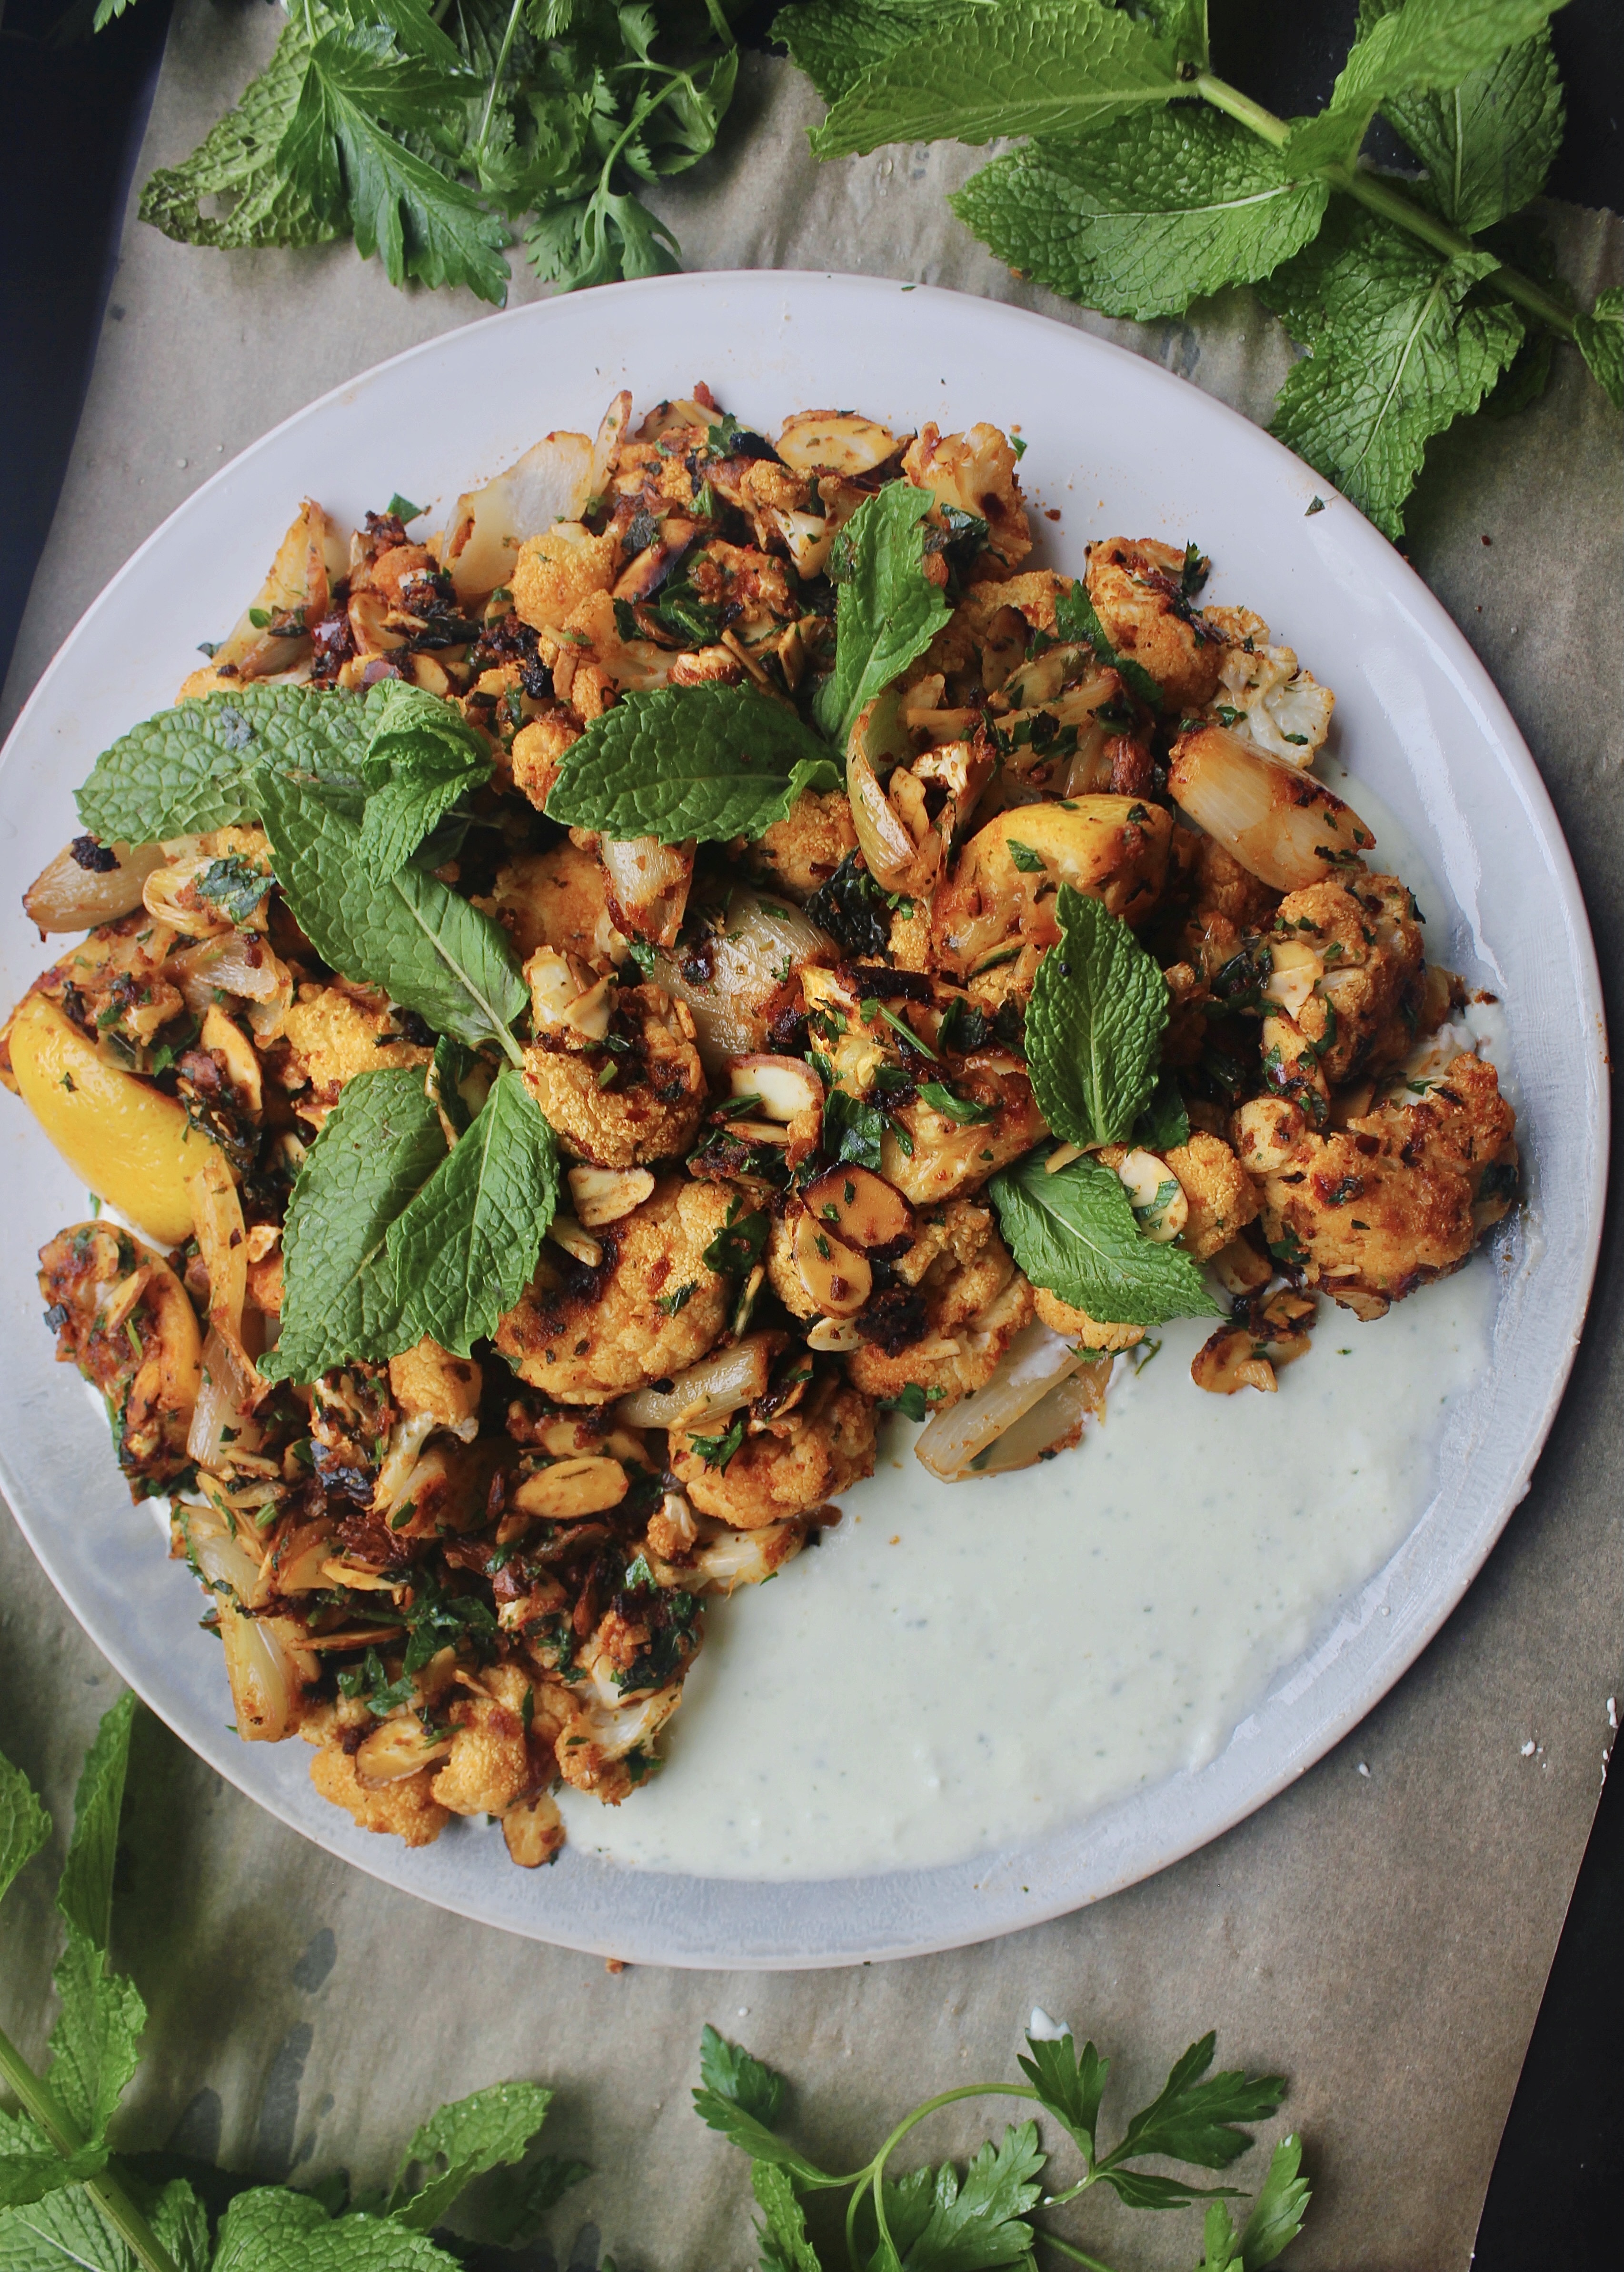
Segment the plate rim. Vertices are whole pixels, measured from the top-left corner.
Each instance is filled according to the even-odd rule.
[[[539,1916],[528,1923],[494,1915],[474,1896],[410,1883],[410,1851],[355,1827],[333,1807],[310,1820],[252,1776],[250,1746],[209,1746],[147,1694],[123,1633],[80,1607],[49,1546],[49,1517],[34,1509],[27,1477],[14,1465],[8,1435],[0,1434],[0,1481],[27,1543],[71,1613],[121,1677],[195,1754],[286,1827],[387,1885],[471,1921],[585,1952],[681,1967],[759,1970],[829,1969],[970,1945],[1047,1921],[1140,1881],[1208,1845],[1269,1803],[1366,1717],[1415,1663],[1464,1598],[1524,1496],[1568,1387],[1598,1268],[1607,1175],[1611,1094],[1604,1077],[1607,1038],[1598,956],[1575,863],[1548,790],[1506,700],[1448,611],[1407,560],[1329,483],[1241,412],[1156,362],[1074,324],[973,293],[835,271],[744,269],[694,272],[595,288],[592,302],[700,296],[717,288],[885,299],[905,290],[923,303],[947,303],[969,317],[1072,342],[1081,354],[1133,366],[1136,379],[1175,405],[1197,396],[1204,416],[1231,422],[1350,515],[1353,543],[1380,563],[1379,575],[1478,716],[1481,736],[1508,768],[1567,915],[1571,967],[1600,1048],[1587,1063],[1590,1109],[1586,1260],[1571,1301],[1572,1326],[1521,1461],[1503,1487],[1504,1508],[1451,1566],[1448,1584],[1395,1625],[1373,1679],[1336,1709],[1318,1714],[1270,1774],[1231,1803],[1202,1813],[1194,1836],[1171,1825],[1161,1841],[1082,1890],[986,1893],[987,1913],[973,1924],[932,1930],[905,1904],[912,1924],[823,1952],[775,1947],[694,1950],[685,1936],[653,1932],[640,1949],[629,1949],[625,1932]],[[0,749],[0,796],[11,764],[100,616],[179,521],[297,427],[333,409],[376,379],[496,326],[543,327],[579,298],[555,295],[455,325],[346,378],[283,418],[210,475],[151,531],[91,601],[40,676]],[[818,1889],[904,1880],[927,1899],[932,1882],[1019,1861],[1037,1845],[928,1870],[795,1880],[721,1880],[608,1864],[614,1875],[685,1888],[702,1908],[707,1889]],[[1096,1825],[1132,1811],[1146,1794],[1132,1792],[1089,1818]],[[1419,1517],[1366,1589],[1397,1569],[1422,1521]],[[564,1862],[602,1867],[570,1847]]]

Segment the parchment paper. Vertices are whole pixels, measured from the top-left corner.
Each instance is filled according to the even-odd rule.
[[[138,1737],[117,1910],[120,1947],[151,2007],[150,2055],[133,2092],[128,2142],[185,2146],[268,2177],[347,2167],[370,2182],[436,2101],[512,2074],[558,2086],[553,2149],[580,2153],[597,2172],[553,2217],[558,2262],[594,2263],[592,2225],[625,2272],[728,2272],[752,2262],[744,2160],[698,2126],[686,2104],[700,2023],[708,2017],[790,2074],[805,2141],[831,2166],[850,2166],[916,2098],[971,2076],[1007,2075],[1035,2001],[1115,2053],[1125,2089],[1152,2085],[1192,2037],[1216,2024],[1223,2061],[1287,2071],[1319,2198],[1295,2263],[1357,2272],[1426,2272],[1463,2266],[1598,1794],[1620,1678],[1620,1245],[1615,1222],[1572,1387],[1530,1495],[1463,1606],[1414,1670],[1344,1745],[1251,1821],[1174,1870],[1067,1920],[980,1948],[894,1966],[796,1977],[625,1971],[447,1918],[342,1866],[266,1818],[148,1720]],[[393,351],[483,312],[466,295],[395,293],[350,250],[228,256],[175,247],[131,219],[78,445],[4,696],[5,723],[80,610],[150,528],[226,456],[326,388]],[[1550,785],[1577,857],[1610,985],[1624,964],[1619,421],[1564,351],[1539,407],[1501,427],[1480,420],[1437,445],[1411,516],[1411,553],[1504,689]],[[1106,325],[1014,280],[959,228],[943,202],[977,161],[967,152],[906,149],[819,168],[804,146],[815,100],[786,65],[749,57],[722,149],[661,200],[692,268],[752,265],[870,271],[1013,299],[1117,339],[1260,418],[1286,364],[1282,337],[1244,294],[1209,303],[1195,324]],[[0,1532],[0,1680],[5,1744],[65,1817],[79,1757],[115,1685],[8,1524]],[[138,179],[188,152],[267,50],[281,17],[180,0]],[[37,2049],[52,1935],[46,1872],[35,1865],[6,1933],[0,2019]],[[1192,2262],[1195,2219],[1119,2219],[1091,2203],[1072,2235],[1123,2268]],[[1624,274],[1624,228],[1603,216],[1552,208],[1564,271],[1584,294]],[[984,2134],[976,2116],[942,2119],[928,2142],[937,2154]]]

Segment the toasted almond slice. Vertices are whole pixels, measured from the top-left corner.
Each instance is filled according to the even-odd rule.
[[[509,1504],[521,1513],[554,1521],[569,1521],[609,1509],[624,1498],[629,1487],[625,1472],[617,1461],[598,1455],[582,1455],[558,1461],[520,1482],[510,1494]]]
[[[849,1246],[808,1212],[803,1212],[797,1222],[793,1244],[794,1261],[803,1285],[821,1312],[834,1317],[848,1317],[862,1311],[872,1289],[872,1272],[865,1258]]]
[[[905,1198],[879,1175],[856,1164],[833,1168],[815,1179],[804,1194],[806,1208],[821,1224],[833,1228],[845,1242],[862,1249],[887,1245],[900,1238],[911,1238],[914,1226],[913,1211]]]
[[[414,1714],[385,1719],[363,1739],[354,1755],[358,1781],[373,1788],[400,1780],[446,1756],[453,1746],[450,1736],[430,1740]]]
[[[578,1222],[586,1229],[595,1229],[623,1218],[648,1198],[655,1187],[655,1177],[646,1169],[614,1170],[584,1165],[569,1170],[566,1177]]]

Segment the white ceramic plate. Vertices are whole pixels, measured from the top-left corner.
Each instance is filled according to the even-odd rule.
[[[52,1355],[33,1280],[41,1239],[83,1212],[83,1193],[19,1107],[0,1108],[0,1356],[8,1386],[0,1476],[38,1557],[100,1649],[187,1744],[286,1823],[401,1889],[510,1931],[640,1962],[774,1968],[848,1962],[962,1944],[1043,1920],[1133,1882],[1199,1847],[1268,1799],[1346,1732],[1412,1662],[1461,1597],[1522,1495],[1561,1394],[1583,1319],[1599,1237],[1607,1143],[1605,1040],[1595,957],[1573,869],[1545,792],[1507,709],[1453,623],[1394,550],[1345,503],[1306,512],[1325,483],[1250,423],[1153,364],[1033,315],[944,292],[857,278],[738,273],[658,280],[560,299],[472,325],[390,362],[303,411],[215,475],[145,544],[88,612],[48,672],[9,741],[0,812],[0,992],[14,999],[43,960],[18,894],[76,826],[70,792],[119,731],[170,701],[198,639],[236,612],[301,495],[314,495],[347,522],[401,486],[437,512],[551,428],[593,429],[610,394],[627,385],[640,406],[706,377],[740,418],[769,432],[794,407],[855,406],[903,428],[992,419],[1029,437],[1022,480],[1065,513],[1039,557],[1075,570],[1088,535],[1197,532],[1220,559],[1222,589],[1280,624],[1337,698],[1343,751],[1412,837],[1449,905],[1450,935],[1428,948],[1506,1003],[1530,1207],[1502,1280],[1493,1362],[1451,1416],[1453,1458],[1436,1497],[1388,1564],[1346,1601],[1216,1756],[1030,1844],[940,1868],[803,1883],[742,1883],[614,1867],[573,1845],[549,1872],[514,1870],[496,1837],[460,1827],[418,1853],[356,1830],[312,1790],[304,1745],[243,1746],[232,1735],[220,1660],[197,1633],[198,1591],[123,1498],[99,1411]]]

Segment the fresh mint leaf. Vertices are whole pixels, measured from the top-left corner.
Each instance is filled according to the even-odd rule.
[[[58,2154],[30,2120],[0,2111],[0,2210],[28,2206],[66,2186],[77,2185],[98,2174],[107,2163],[109,2150],[104,2143],[81,2149],[67,2157]],[[0,2241],[0,2267],[7,2261]]]
[[[274,870],[296,920],[323,959],[347,975],[384,987],[396,1002],[420,1013],[432,1028],[475,1047],[496,1041],[515,1063],[520,1056],[509,1029],[528,998],[510,945],[500,927],[431,876],[409,863],[383,884],[374,883],[360,863],[360,829],[315,788],[288,780],[261,766],[254,795],[273,849]]]
[[[531,2163],[492,2171],[479,2189],[478,2220],[482,2234],[498,2246],[513,2247],[531,2240],[542,2218],[573,2187],[592,2173],[587,2164],[565,2156],[543,2156]]]
[[[805,2216],[788,2172],[780,2167],[758,2162],[752,2168],[752,2191],[765,2216],[757,2231],[760,2272],[822,2272],[821,2262],[808,2237]]]
[[[1615,407],[1624,409],[1624,290],[1613,288],[1599,295],[1590,313],[1575,318],[1575,337],[1586,364]]]
[[[622,840],[653,834],[664,843],[727,841],[740,835],[755,836],[783,817],[805,790],[839,788],[842,777],[827,751],[792,710],[752,689],[712,684],[627,692],[565,752],[548,801],[549,818]]]
[[[994,1178],[991,1187],[1003,1235],[1028,1278],[1100,1322],[1156,1325],[1177,1316],[1222,1315],[1189,1255],[1174,1244],[1154,1244],[1141,1235],[1126,1192],[1114,1172],[1087,1155],[1051,1175],[1043,1154],[1034,1152]]]
[[[1000,260],[1065,295],[1108,314],[1142,319],[1182,312],[1194,298],[1266,275],[1313,236],[1330,196],[1326,181],[1297,174],[1276,152],[1229,117],[1197,105],[1183,103],[1122,118],[1109,133],[1071,141],[1046,140],[992,163],[949,200],[954,211]]]
[[[174,836],[210,830],[256,818],[258,767],[303,772],[336,784],[353,782],[369,729],[367,704],[347,695],[291,686],[247,686],[231,692],[189,698],[130,730],[101,756],[75,798],[84,826],[103,843],[149,844]]]
[[[786,2087],[784,2078],[707,2024],[701,2033],[700,2069],[702,2087],[735,2104],[771,2129],[779,2117]]]
[[[841,532],[847,566],[838,588],[834,669],[819,690],[815,707],[819,724],[843,755],[855,723],[864,706],[923,654],[952,612],[943,593],[924,573],[924,519],[933,502],[930,492],[901,481],[887,484],[863,504]]]
[[[1147,1105],[1140,1111],[1133,1131],[1134,1142],[1157,1153],[1164,1153],[1189,1143],[1190,1122],[1177,1076],[1171,1072],[1163,1073]]]
[[[1079,2055],[1070,2032],[1057,2039],[1028,2038],[1028,2055],[1022,2056],[1017,2062],[1037,2089],[1040,2102],[1066,2129],[1083,2155],[1086,2167],[1091,2168],[1095,2160],[1098,2114],[1110,2062],[1100,2058],[1092,2041],[1086,2041]]]
[[[1059,594],[1056,602],[1057,633],[1063,640],[1090,646],[1103,664],[1118,671],[1128,691],[1154,712],[1161,711],[1163,699],[1160,685],[1141,665],[1132,659],[1119,655],[1111,645],[1081,578],[1076,578],[1068,589]]]
[[[51,1820],[25,1775],[0,1753],[0,1900],[24,1867],[45,1845],[51,1833]]]
[[[142,2272],[138,2258],[123,2238],[101,2216],[91,2196],[78,2184],[56,2190],[26,2206],[0,2210],[0,2266],[4,2272]]]
[[[1164,102],[1181,91],[1177,46],[1123,11],[1063,0],[1005,0],[1006,4],[934,28],[866,69],[810,137],[815,154],[826,158],[869,152],[885,143],[950,138],[977,145],[1001,136],[1057,135],[1095,131],[1141,107]]]
[[[398,2224],[420,2232],[431,2231],[474,2179],[498,2166],[518,2164],[543,2123],[553,2095],[550,2090],[523,2082],[491,2086],[442,2108],[418,2130],[408,2146],[384,2213]],[[429,2173],[420,2188],[410,2190],[408,2181],[414,2169]]]
[[[383,697],[372,711],[372,729],[356,766],[368,793],[356,851],[374,883],[385,884],[407,862],[459,799],[489,781],[491,769],[488,748],[450,703],[414,686],[383,681]]]
[[[1002,0],[809,0],[809,4],[785,8],[774,21],[771,36],[787,47],[792,62],[810,76],[819,94],[828,104],[845,94],[866,69],[887,58],[894,50],[964,17],[997,7]]]
[[[1285,2078],[1276,2075],[1249,2076],[1238,2070],[1209,2074],[1216,2051],[1216,2034],[1211,2032],[1191,2045],[1174,2065],[1156,2097],[1132,2118],[1122,2138],[1107,2158],[1112,2165],[1147,2156],[1158,2156],[1209,2169],[1225,2169],[1254,2141],[1239,2125],[1265,2119],[1277,2110],[1286,2089]]]
[[[348,218],[362,256],[380,252],[389,280],[399,287],[409,277],[432,286],[462,283],[497,306],[505,300],[508,275],[502,252],[508,231],[471,191],[415,153],[386,130],[384,122],[407,129],[427,130],[472,89],[435,61],[397,53],[389,29],[376,26],[326,33],[311,47],[296,107],[276,151],[276,162],[314,209],[332,223]]]
[[[65,1921],[95,1949],[105,1950],[108,1943],[118,1825],[122,1810],[136,1699],[126,1691],[103,1715],[83,1767],[75,1796],[74,1823],[56,1894],[56,1904]]]
[[[49,2041],[52,2057],[48,2080],[62,2107],[94,2148],[104,2144],[107,2126],[138,2065],[139,2040],[146,2020],[144,2002],[131,1982],[109,1971],[105,1949],[94,1944],[76,1924],[69,1924],[67,1946],[53,1974],[60,2004],[59,2015]]]
[[[340,234],[341,220],[324,214],[278,163],[278,152],[296,108],[310,63],[312,35],[302,15],[293,17],[282,31],[268,65],[246,88],[236,107],[219,120],[195,151],[178,168],[156,169],[141,190],[138,216],[176,242],[228,249],[312,245]],[[225,201],[223,214],[203,209]]]
[[[458,2261],[423,2233],[409,2231],[395,2221],[357,2214],[331,2221],[322,2205],[310,2196],[266,2186],[236,2194],[221,2220],[212,2272],[454,2272]]]
[[[1548,29],[1543,26],[1535,36],[1467,71],[1454,86],[1435,92],[1396,93],[1382,100],[1381,109],[1428,172],[1428,189],[1444,219],[1466,234],[1474,234],[1518,211],[1539,192],[1560,147],[1563,127],[1562,90]],[[1362,0],[1360,26],[1367,27],[1393,12],[1403,0]]]
[[[387,1229],[384,1265],[393,1280],[402,1348],[427,1335],[459,1356],[469,1356],[474,1342],[494,1334],[500,1314],[515,1304],[530,1276],[558,1200],[559,1169],[556,1138],[518,1071],[504,1067],[479,1115]]]
[[[358,1074],[345,1086],[298,1172],[284,1228],[285,1296],[278,1345],[260,1364],[269,1377],[310,1382],[336,1364],[356,1360],[381,1362],[412,1342],[398,1339],[399,1305],[386,1243],[389,1229],[446,1157],[444,1135],[419,1072],[401,1068]]]
[[[1088,1147],[1115,1142],[1126,1138],[1156,1087],[1162,1036],[1168,1020],[1168,988],[1160,968],[1126,923],[1095,901],[1062,884],[1055,908],[1063,936],[1040,962],[1027,1014],[1026,1049],[1034,1095],[1048,1126],[1066,1141]]]
[[[1493,271],[1492,255],[1445,258],[1349,202],[1334,210],[1318,240],[1261,287],[1261,295],[1307,352],[1286,376],[1269,430],[1338,486],[1389,538],[1403,534],[1404,502],[1420,471],[1427,442],[1458,415],[1475,410],[1516,353],[1523,336],[1523,319],[1508,303],[1471,296],[1473,286]]]

